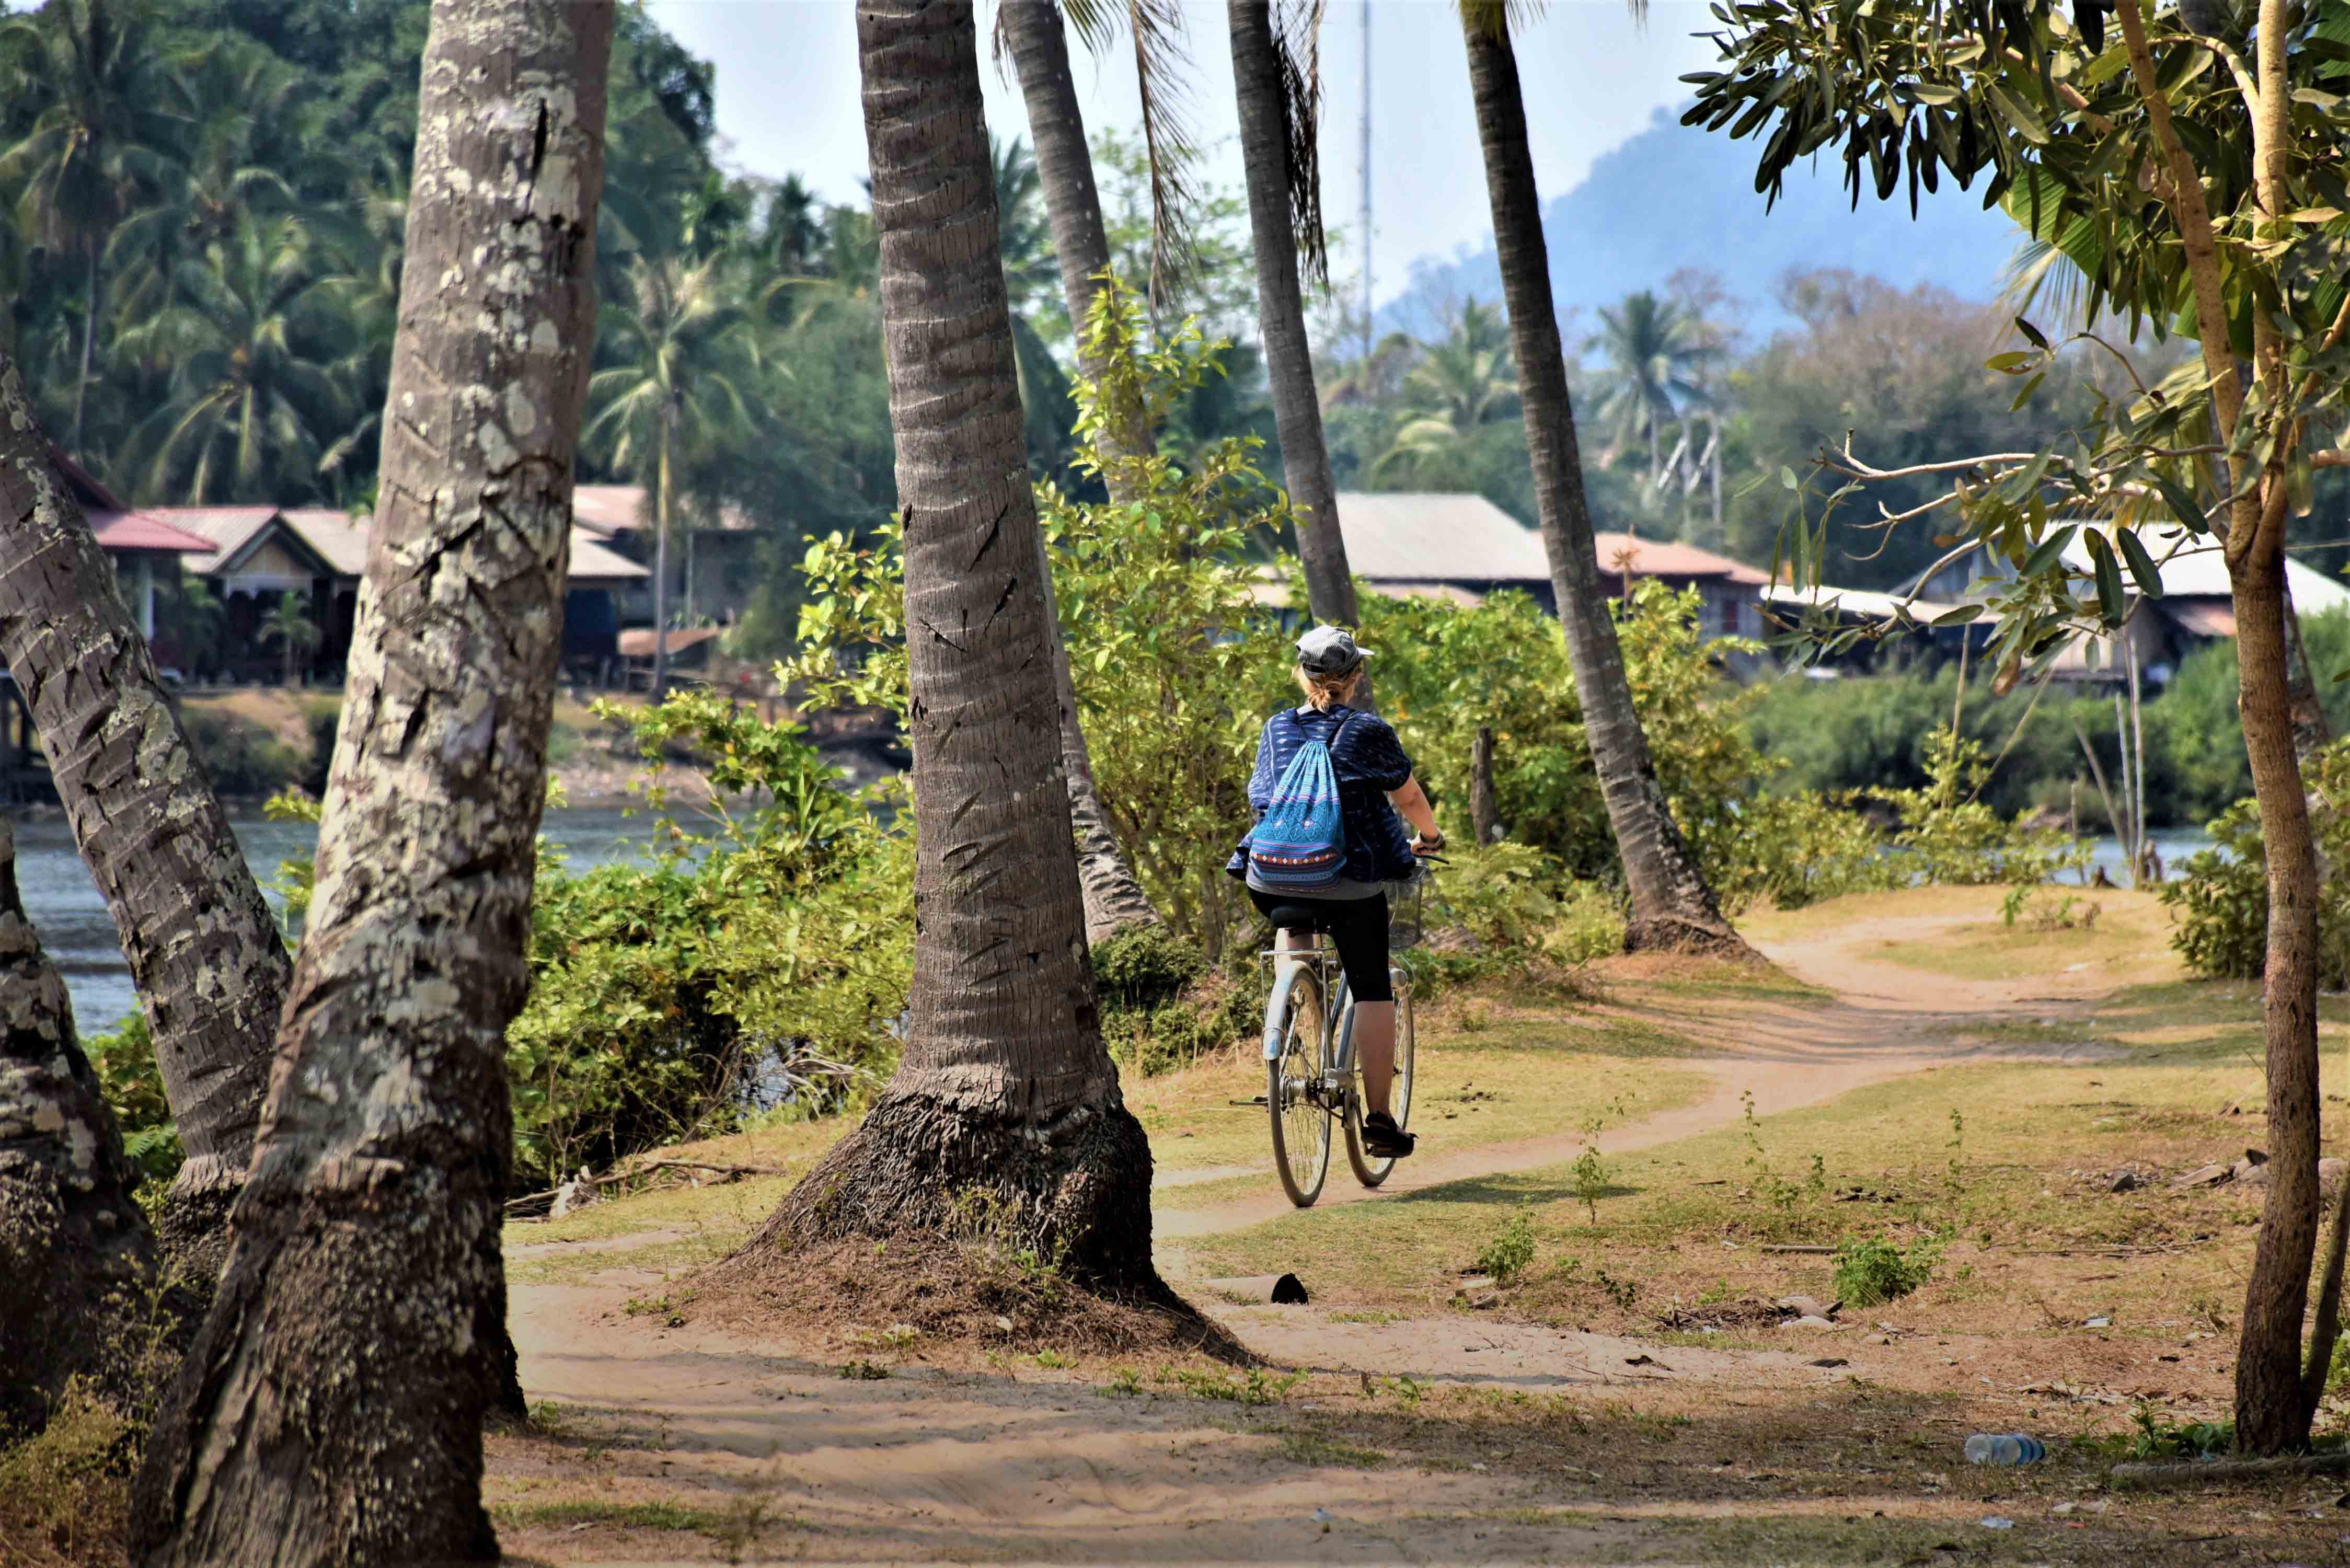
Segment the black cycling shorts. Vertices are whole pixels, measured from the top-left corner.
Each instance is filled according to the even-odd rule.
[[[1272,894],[1252,888],[1247,890],[1253,906],[1278,929],[1313,929],[1331,935],[1352,995],[1359,1002],[1383,1002],[1394,1001],[1389,969],[1389,911],[1387,895],[1351,898],[1319,898]]]

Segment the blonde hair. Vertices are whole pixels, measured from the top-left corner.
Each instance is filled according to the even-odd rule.
[[[1308,703],[1318,711],[1326,711],[1335,702],[1345,702],[1352,697],[1358,687],[1363,671],[1359,662],[1355,669],[1342,675],[1331,675],[1310,672],[1300,666],[1294,670],[1295,677]]]

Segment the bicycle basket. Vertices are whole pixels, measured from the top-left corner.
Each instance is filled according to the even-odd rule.
[[[1424,873],[1408,881],[1390,883],[1388,889],[1390,923],[1388,944],[1391,951],[1399,952],[1419,946],[1424,936],[1423,898],[1428,877]]]

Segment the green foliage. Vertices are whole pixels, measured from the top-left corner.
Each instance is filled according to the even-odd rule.
[[[1886,889],[1902,885],[1904,867],[1885,852],[1884,836],[1867,816],[1852,806],[1849,797],[1838,799],[1807,793],[1786,795],[1764,795],[1751,802],[1743,815],[1748,829],[1742,857],[1733,866],[1726,894],[1735,899],[1766,896],[1776,908],[1789,909],[1854,893]]]
[[[163,1086],[145,1012],[136,1010],[123,1018],[113,1032],[85,1036],[81,1044],[99,1079],[101,1095],[115,1118],[123,1137],[127,1155],[141,1173],[141,1200],[169,1186],[185,1158]]]
[[[225,796],[258,799],[278,793],[300,779],[306,772],[307,759],[259,725],[213,710],[192,706],[182,711],[182,722],[192,749],[216,793]]]
[[[2087,847],[2056,831],[2034,829],[2003,819],[1979,797],[1991,772],[1983,745],[1943,727],[1928,740],[1928,782],[1924,788],[1869,791],[1867,797],[1895,810],[1901,818],[1891,843],[1905,854],[1899,865],[1909,879],[1941,885],[2024,884],[2043,882],[2061,868],[2085,866]]]
[[[2210,978],[2258,978],[2265,968],[2268,915],[2265,847],[2255,801],[2246,798],[2230,805],[2209,825],[2214,846],[2189,857],[2156,891],[2173,914],[2172,941],[2192,973]],[[2327,746],[2304,764],[2304,784],[2320,807],[2311,815],[2321,864],[2337,867],[2350,864],[2350,737]],[[2350,985],[2350,878],[2337,874],[2322,878],[2318,913],[2318,986],[2331,992]]]
[[[2126,1438],[2127,1452],[2132,1459],[2153,1460],[2209,1459],[2230,1451],[2235,1446],[2234,1422],[2178,1422],[2166,1419],[2149,1404],[2140,1404],[2131,1412],[2134,1429]]]
[[[1476,1259],[1477,1267],[1491,1276],[1496,1285],[1505,1287],[1515,1282],[1532,1264],[1536,1253],[1536,1240],[1530,1209],[1522,1202],[1481,1248]]]
[[[1946,1244],[1940,1237],[1921,1238],[1901,1248],[1885,1236],[1844,1239],[1835,1255],[1833,1283],[1837,1294],[1846,1305],[1863,1308],[1883,1304],[1913,1293],[1929,1280]]]
[[[652,867],[608,866],[572,877],[557,861],[542,865],[533,912],[532,999],[507,1032],[518,1168],[547,1179],[673,1139],[729,1128],[763,1099],[799,1114],[837,1107],[893,1064],[897,1047],[889,1027],[903,1010],[912,935],[910,841],[881,825],[796,732],[707,692],[686,692],[650,710],[612,709],[606,718],[627,717],[655,774],[651,801],[665,805],[658,770],[671,746],[687,741],[706,759],[716,798],[706,824],[659,819]]]
[[[1592,882],[1573,880],[1555,859],[1528,845],[1504,841],[1451,850],[1427,896],[1427,923],[1439,936],[1411,961],[1430,978],[1457,982],[1502,972],[1576,967],[1621,950],[1624,923],[1617,894]]]

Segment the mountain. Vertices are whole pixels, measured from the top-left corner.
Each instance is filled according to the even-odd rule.
[[[1931,282],[1973,300],[1994,296],[2020,231],[2002,212],[1982,210],[1980,180],[1973,192],[1957,191],[1946,179],[1939,196],[1921,193],[1918,219],[1911,219],[1905,189],[1880,203],[1867,182],[1856,213],[1841,183],[1842,162],[1819,159],[1788,174],[1783,193],[1768,213],[1752,182],[1759,145],[1679,125],[1676,111],[1659,109],[1648,129],[1596,160],[1585,181],[1544,206],[1555,293],[1561,315],[1581,308],[1569,332],[1595,328],[1596,309],[1643,287],[1660,288],[1679,267],[1708,268],[1720,275],[1731,296],[1747,303],[1749,328],[1763,337],[1788,320],[1773,297],[1776,283],[1786,271],[1838,266],[1907,286]],[[1410,289],[1380,308],[1380,326],[1426,335],[1438,328],[1447,304],[1468,298],[1497,300],[1502,296],[1497,261],[1490,238],[1482,250],[1415,262]]]

